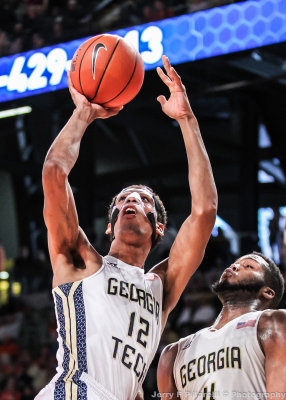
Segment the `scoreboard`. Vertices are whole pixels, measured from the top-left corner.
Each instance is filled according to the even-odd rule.
[[[243,2],[231,4],[159,21],[109,32],[123,37],[139,50],[144,62],[146,71],[162,65],[161,56],[166,53],[172,64],[182,63],[254,48],[286,41],[286,0],[251,0]],[[0,102],[8,101],[50,91],[62,89],[67,87],[66,71],[70,68],[71,59],[76,50],[88,37],[14,55],[0,58]]]

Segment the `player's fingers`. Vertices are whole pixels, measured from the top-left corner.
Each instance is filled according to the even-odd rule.
[[[67,71],[67,77],[68,87],[71,95],[73,98],[76,93],[76,90],[73,85],[70,75],[70,71]]]
[[[177,72],[174,67],[172,67],[168,58],[169,57],[163,56],[162,55],[163,64],[166,71],[170,80],[180,86],[182,86],[181,78],[179,74]]]
[[[109,118],[109,117],[117,115],[123,108],[123,106],[115,107],[109,107],[111,108],[103,107],[101,106],[96,104],[92,104],[92,106],[97,112],[100,118]]]
[[[72,86],[73,88],[73,86],[70,75],[70,71],[67,71],[67,79],[69,90]]]
[[[181,78],[177,72],[174,68],[175,67],[171,67],[170,70],[170,76],[172,80],[173,81],[177,83],[181,84]]]
[[[116,107],[108,110],[108,116],[114,116],[118,114],[123,108],[123,106],[121,107]]]
[[[123,108],[123,106],[119,106],[117,107],[109,107],[111,108],[104,107],[105,112],[107,116],[117,115]]]
[[[156,69],[159,76],[164,83],[169,87],[171,85],[172,81],[170,79],[163,71],[160,67],[156,67],[158,68]]]
[[[171,69],[171,65],[169,60],[167,56],[163,55],[162,58],[163,65],[169,77],[170,69]]]
[[[167,101],[165,97],[166,96],[161,95],[157,97],[157,101],[161,104],[162,107]]]
[[[123,106],[119,106],[117,107],[112,107],[108,108],[109,111],[114,112],[118,112],[122,110],[123,108]]]

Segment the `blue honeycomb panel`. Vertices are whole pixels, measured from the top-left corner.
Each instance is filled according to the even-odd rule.
[[[185,33],[185,40],[186,48],[183,49],[181,59],[179,53],[179,48],[174,56],[174,51],[176,39],[176,34],[170,37],[168,41],[164,42],[164,53],[168,55],[171,62],[186,62],[203,58],[216,56],[263,46],[280,42],[286,40],[286,0],[250,0],[243,2],[224,6],[198,12],[170,19],[171,23],[175,25],[186,24],[187,20],[192,21],[189,33]],[[193,47],[194,37],[202,39],[197,41],[197,45]],[[193,44],[188,46],[188,40]]]
[[[181,16],[110,32],[128,39],[138,49],[142,56],[146,71],[162,65],[161,56],[166,53],[172,64],[180,63],[237,52],[286,41],[286,0],[249,0],[240,3],[236,3]],[[0,102],[66,88],[67,84],[66,72],[69,68],[74,52],[87,38],[82,38],[73,41],[6,57],[0,58]]]

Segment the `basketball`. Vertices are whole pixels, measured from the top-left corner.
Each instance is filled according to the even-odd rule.
[[[116,107],[121,106],[131,101],[138,93],[142,85],[144,77],[144,64],[139,52],[118,35],[102,34],[93,37],[84,42],[76,51],[71,62],[71,80],[76,90],[82,94],[92,103],[100,104],[105,107]]]

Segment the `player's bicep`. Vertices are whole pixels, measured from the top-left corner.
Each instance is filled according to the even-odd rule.
[[[162,398],[180,399],[176,386],[173,374],[173,369],[175,360],[177,353],[178,344],[173,344],[167,346],[163,351],[160,358],[158,365],[157,374],[157,385]]]
[[[179,232],[171,249],[166,274],[164,287],[166,294],[165,301],[171,309],[175,306],[190,278],[194,273],[200,264],[203,258],[206,246],[208,242],[215,220],[215,213],[206,214],[193,215],[189,216],[183,224]]]
[[[270,393],[280,392],[286,394],[286,382],[284,378],[286,374],[286,310],[274,310],[272,311],[266,311],[260,319],[258,329],[265,356],[265,367],[266,387],[266,391]]]
[[[44,166],[43,171],[44,209],[44,219],[48,230],[49,238],[49,242],[55,253],[62,251],[63,247],[71,248],[75,247],[79,229],[78,224],[78,219],[73,194],[67,178],[59,166],[51,164],[53,165]]]

